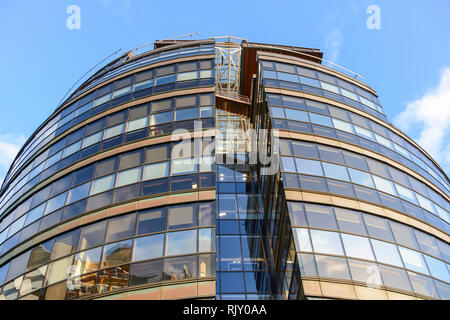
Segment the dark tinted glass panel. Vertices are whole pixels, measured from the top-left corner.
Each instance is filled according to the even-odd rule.
[[[132,286],[150,283],[160,282],[162,278],[162,262],[163,261],[159,260],[154,261],[139,263],[131,265],[130,276],[130,285]]]
[[[137,234],[144,234],[162,231],[165,230],[166,219],[165,208],[157,209],[146,211],[142,211],[138,213],[138,219]]]
[[[96,164],[95,177],[96,178],[113,173],[116,170],[117,166],[117,157],[112,158],[101,161]]]

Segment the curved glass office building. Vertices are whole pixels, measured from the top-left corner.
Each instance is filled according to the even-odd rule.
[[[109,299],[120,300],[155,299],[450,299],[450,215],[450,182],[445,173],[419,145],[387,121],[375,91],[354,77],[322,64],[322,53],[318,49],[255,43],[228,37],[224,39],[156,41],[153,50],[138,54],[131,51],[110,62],[81,84],[32,135],[17,155],[3,183],[0,193],[0,299],[46,300],[53,299]]]

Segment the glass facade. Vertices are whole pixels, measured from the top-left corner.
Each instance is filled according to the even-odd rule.
[[[357,80],[320,64],[320,58],[305,59],[300,48],[290,51],[281,45],[277,54],[261,45],[245,42],[233,45],[241,51],[239,87],[224,84],[223,65],[215,53],[221,45],[214,40],[170,42],[137,56],[126,55],[116,59],[87,80],[39,127],[17,155],[0,190],[0,300],[117,299],[286,299],[450,299],[450,182],[444,171],[411,139],[389,124],[375,92]]]

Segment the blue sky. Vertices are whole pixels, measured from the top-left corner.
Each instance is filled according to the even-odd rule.
[[[194,39],[207,38],[211,36],[232,35],[252,41],[314,47],[324,50],[324,57],[364,76],[366,82],[377,91],[385,111],[392,122],[404,130],[434,156],[448,173],[450,168],[450,40],[450,0],[420,1],[345,0],[245,1],[148,1],[114,0],[0,1],[0,27],[1,33],[0,68],[2,75],[0,79],[0,182],[19,147],[52,112],[64,94],[80,76],[102,59],[118,49],[131,49],[152,41],[188,33],[200,32]],[[66,27],[67,7],[73,4],[79,6],[81,11],[81,29],[71,31]],[[378,5],[381,13],[381,30],[369,30],[365,24],[369,16],[366,12],[369,5]]]

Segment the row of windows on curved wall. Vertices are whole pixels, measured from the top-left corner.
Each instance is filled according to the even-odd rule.
[[[150,260],[166,256],[172,256],[215,251],[215,228],[204,228],[214,225],[214,202],[202,202],[198,203],[171,206],[141,211],[112,218],[81,227],[46,241],[32,248],[3,265],[0,269],[0,284],[6,283],[4,288],[14,287],[18,294],[24,295],[45,285],[50,285],[70,277],[76,277],[90,272],[115,266],[126,263]],[[179,276],[179,272],[174,272],[168,280],[177,280],[189,278],[189,273],[185,277]],[[203,272],[208,271],[208,276],[213,276],[214,269],[203,267]],[[197,273],[197,268],[191,268],[190,277]],[[41,281],[35,281],[37,276]]]
[[[54,182],[35,194],[21,205],[9,217],[13,218],[4,221],[4,228],[0,234],[0,240],[3,244],[1,248],[1,254],[5,253],[18,243],[23,241],[48,225],[48,219],[52,225],[57,221],[64,221],[87,211],[95,210],[108,205],[133,199],[167,192],[190,191],[205,188],[215,187],[215,173],[209,173],[215,171],[214,157],[198,158],[182,158],[136,166],[135,165],[144,162],[144,149],[122,154],[120,163],[117,156],[97,162],[74,172]],[[166,147],[146,148],[147,158],[154,151],[154,158],[168,151]],[[203,173],[196,175],[197,171]]]
[[[0,300],[12,300],[16,299],[25,300],[68,300],[84,298],[92,295],[113,293],[118,290],[130,288],[129,290],[137,289],[149,284],[154,284],[176,280],[189,280],[196,279],[201,280],[205,277],[210,277],[214,276],[215,264],[215,258],[214,254],[202,254],[198,255],[191,255],[153,260],[117,266],[61,281],[55,284],[35,290],[38,285],[44,282],[44,268],[34,272],[33,279],[29,280],[26,276],[18,278],[16,281],[8,283],[0,293]]]
[[[446,300],[450,299],[450,289],[448,284],[424,275],[411,271],[383,264],[355,259],[333,256],[319,254],[300,253],[296,254],[299,262],[301,276],[308,277],[315,277],[337,279],[358,282],[373,288],[391,288],[395,290],[400,290],[407,293],[412,292],[427,297]],[[371,281],[367,283],[368,274],[375,274],[376,274]]]
[[[407,161],[396,154],[385,148],[360,137],[356,137],[353,135],[337,130],[313,124],[291,121],[279,120],[275,119],[273,122],[273,127],[284,129],[288,128],[289,130],[308,134],[312,134],[347,142],[352,143],[361,147],[381,154],[387,158],[396,160],[412,170],[428,178],[427,181],[433,181],[432,177],[420,168],[412,163]],[[442,200],[437,200],[443,197],[430,188],[427,189],[433,194],[433,198],[443,206],[444,206]],[[441,190],[445,190],[442,185]]]
[[[437,193],[419,180],[391,166],[360,154],[334,147],[318,144],[294,140],[280,139],[280,150],[282,155],[294,156],[304,158],[316,159],[325,161],[321,168],[320,164],[315,161],[296,159],[286,159],[284,164],[289,167],[286,171],[323,176],[347,181],[378,189],[392,195],[400,197],[424,208],[434,214],[439,216],[447,222],[450,220],[447,214],[450,207],[450,203]],[[356,169],[345,170],[327,162],[348,166]],[[382,182],[379,177],[383,179],[387,179],[395,181],[395,189],[391,183]],[[378,177],[372,179],[367,172],[370,172]],[[297,161],[297,169],[296,171],[292,161]],[[389,186],[380,189],[382,183]],[[432,203],[426,199],[431,199]],[[332,170],[338,170],[333,173]],[[299,168],[300,164],[303,168]]]
[[[214,142],[204,138],[201,141],[196,139],[190,140],[186,140],[182,142],[164,143],[144,148],[140,148],[107,158],[93,163],[85,167],[63,177],[56,181],[51,185],[36,193],[21,204],[11,213],[3,219],[0,225],[0,230],[2,231],[26,211],[35,207],[49,197],[52,197],[59,193],[88,181],[93,178],[97,178],[123,170],[149,163],[161,162],[168,163],[173,156],[173,159],[202,156],[204,166],[210,158],[206,158],[214,149]],[[155,169],[155,177],[159,176],[157,175],[158,166]],[[163,169],[163,164],[158,167]],[[194,166],[200,164],[194,162]],[[167,164],[166,169],[171,167]],[[52,185],[56,186],[52,190]]]
[[[169,65],[148,70],[129,76],[102,87],[82,98],[64,109],[46,125],[36,133],[34,138],[26,146],[23,151],[14,162],[12,169],[6,180],[8,180],[29,157],[34,153],[33,150],[37,150],[62,133],[84,120],[120,104],[154,94],[173,90],[214,85],[213,65],[213,60],[201,60]]]
[[[139,58],[127,63],[124,65],[117,68],[115,65],[109,66],[96,75],[96,79],[92,81],[86,86],[81,89],[76,91],[70,98],[71,101],[78,96],[92,88],[98,84],[106,81],[116,76],[130,71],[139,68],[159,62],[181,58],[190,56],[210,54],[215,54],[215,48],[214,44],[205,44],[207,45],[192,46],[187,48],[183,48],[167,51],[159,52]]]
[[[349,111],[307,99],[269,94],[271,95],[267,95],[272,118],[276,118],[306,122],[310,122],[343,131],[377,143],[381,146],[386,147],[418,165],[428,173],[427,176],[431,175],[434,179],[430,181],[436,180],[445,187],[444,191],[450,190],[450,186],[443,177],[440,170],[424,155],[418,149],[403,138],[373,121]],[[400,159],[404,160],[397,155],[395,159]],[[283,106],[287,108],[273,107],[275,106]],[[294,109],[304,110],[305,111],[292,110]]]
[[[283,172],[298,172],[300,175],[283,175],[283,179],[285,188],[290,188],[316,191],[335,194],[346,197],[355,198],[388,207],[427,222],[448,233],[450,230],[449,224],[439,218],[436,213],[430,214],[436,206],[432,202],[409,189],[383,178],[358,170],[334,164],[312,160],[288,158],[282,157]],[[323,176],[327,178],[316,178],[313,176]],[[442,210],[441,216],[448,213]],[[418,205],[414,204],[413,201],[417,201]]]
[[[266,78],[263,71],[262,79],[264,87],[273,87],[309,93],[321,96],[347,104],[363,111],[385,121],[387,120],[386,116],[381,112],[378,109],[382,110],[380,106],[365,98],[361,94],[361,89],[356,90],[357,87],[349,84],[348,85],[347,89],[339,88],[330,84],[329,83],[327,89],[322,89],[320,81],[300,75],[294,74],[283,73],[282,80]],[[308,75],[311,71],[303,68],[299,71]],[[335,91],[340,93],[340,94],[330,91],[330,87],[336,87]],[[343,81],[337,78],[333,78],[342,85]],[[297,69],[298,67],[291,65],[283,65],[292,68]],[[301,77],[302,81],[300,84],[300,78]]]
[[[202,95],[185,96],[179,99],[167,99],[149,104],[144,104],[118,112],[98,120],[70,134],[53,145],[38,156],[10,185],[2,197],[2,201],[4,207],[11,203],[37,184],[52,175],[75,162],[107,149],[113,148],[125,143],[129,143],[149,137],[168,134],[177,129],[195,130],[195,120],[199,121],[200,129],[214,128],[214,107],[210,106],[176,109],[172,111],[166,111],[173,108],[174,101],[186,104],[195,104],[197,99],[199,104],[212,103],[212,94]],[[147,115],[152,112],[159,112],[151,115]]]
[[[450,278],[447,272],[446,263],[450,262],[450,246],[443,241],[433,236],[412,227],[378,216],[354,210],[331,206],[308,203],[292,202],[288,202],[288,208],[291,219],[291,225],[294,227],[321,229],[329,230],[349,234],[345,236],[347,241],[349,246],[353,244],[361,249],[361,251],[350,251],[346,250],[346,255],[363,259],[373,260],[373,256],[372,251],[366,248],[367,239],[361,237],[369,237],[379,244],[382,240],[384,244],[372,249],[376,251],[380,248],[393,248],[394,244],[422,252],[429,265],[429,270],[432,275],[449,283]],[[393,250],[394,253],[386,255],[376,253],[376,257],[383,259],[378,261],[398,266],[403,266],[395,256],[398,256],[397,250]],[[422,271],[418,269],[410,269],[430,275],[425,266]],[[295,232],[305,232],[304,229],[299,229]],[[387,259],[393,259],[390,261],[398,261],[390,263]],[[418,263],[424,259],[416,259]],[[417,253],[409,254],[410,257]],[[297,247],[301,244],[297,241]],[[386,249],[386,253],[391,252]],[[352,250],[358,248],[349,248]]]
[[[326,254],[366,260],[366,261],[349,261],[347,266],[344,258],[322,256],[316,263],[312,255],[304,255],[300,261],[302,276],[318,276],[328,278],[337,278],[368,283],[375,271],[382,275],[374,285],[383,285],[383,280],[385,286],[418,293],[424,295],[439,298],[438,291],[443,299],[448,299],[450,292],[450,285],[449,265],[443,261],[450,260],[450,247],[442,241],[411,227],[380,217],[352,210],[336,207],[295,202],[288,202],[292,225],[303,228],[293,228],[293,232],[297,251],[311,253]],[[407,280],[400,286],[394,281],[395,277],[384,279],[390,273]],[[405,271],[397,268],[408,269],[411,281],[411,285]],[[434,287],[433,280],[426,276],[432,276],[440,281],[434,280],[438,290]],[[333,271],[331,267],[335,263],[340,267]],[[375,261],[386,265],[378,265],[367,261]],[[360,265],[361,271],[355,266]],[[314,228],[309,230],[303,227]]]

